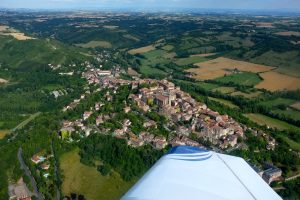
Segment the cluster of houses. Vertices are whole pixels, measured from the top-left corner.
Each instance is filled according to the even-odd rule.
[[[189,94],[182,91],[172,83],[166,80],[143,79],[138,81],[138,85],[145,83],[151,86],[149,88],[145,87],[140,89],[138,94],[132,94],[128,97],[131,99],[138,105],[140,109],[146,112],[152,109],[153,105],[158,106],[157,111],[161,114],[169,118],[169,119],[177,128],[176,132],[179,136],[183,135],[187,137],[192,133],[194,133],[200,138],[204,138],[223,149],[236,146],[238,137],[243,137],[243,129],[241,125],[227,115],[221,115],[217,112],[211,110],[204,104],[198,102],[189,95]],[[132,85],[136,88],[136,80]]]
[[[37,154],[36,154],[31,157],[31,161],[36,165],[38,165],[40,169],[44,171],[43,176],[47,179],[50,174],[46,171],[48,171],[50,167],[50,163],[48,159],[53,156],[51,155],[47,157],[41,156]]]

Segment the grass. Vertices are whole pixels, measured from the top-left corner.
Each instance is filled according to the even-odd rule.
[[[261,95],[262,93],[263,92],[257,91],[248,93],[240,92],[242,91],[237,91],[232,93],[229,95],[236,96],[242,96],[246,98],[255,98]]]
[[[215,92],[217,91],[223,93],[224,94],[228,94],[234,92],[235,92],[235,88],[233,87],[227,87],[223,86],[225,87],[219,87],[212,90]]]
[[[261,82],[261,79],[257,74],[248,72],[246,72],[242,73],[234,74],[222,77],[215,79],[217,81],[221,83],[231,83],[231,82],[235,84],[247,86],[253,86]]]
[[[285,110],[275,109],[271,111],[278,114],[284,115],[288,118],[294,119],[300,121],[300,111],[293,110],[293,109],[288,108]]]
[[[240,108],[238,106],[234,104],[230,101],[218,98],[209,97],[210,100],[215,101],[231,108]]]
[[[172,45],[166,45],[161,48],[164,50],[169,51],[173,49],[175,47]]]
[[[4,138],[8,133],[9,135],[10,130],[6,130],[8,129],[4,130],[0,130],[0,140]]]
[[[272,128],[276,128],[280,130],[288,130],[292,129],[296,130],[300,130],[300,128],[283,121],[276,119],[260,114],[248,113],[250,114],[244,114],[247,118],[256,123],[260,125],[264,125],[268,126]]]
[[[187,65],[203,62],[209,60],[203,57],[197,56],[191,56],[193,57],[183,58],[177,59],[177,61],[175,63],[179,65]]]
[[[144,65],[140,66],[140,72],[145,75],[149,75],[162,74],[163,74],[164,76],[165,72],[159,69],[152,67]]]
[[[151,59],[159,57],[163,57],[163,56],[166,52],[166,51],[158,49],[156,50],[152,50],[143,54],[147,59]]]
[[[64,177],[62,187],[62,191],[64,195],[70,195],[70,193],[75,193],[84,195],[86,199],[91,200],[105,199],[114,200],[120,199],[120,198],[133,184],[133,182],[126,182],[121,179],[120,175],[115,172],[108,176],[103,176],[99,173],[95,167],[90,167],[80,163],[80,157],[78,154],[78,149],[73,150],[64,154],[60,157],[60,166],[62,170]]]
[[[300,143],[294,141],[287,137],[288,136],[281,135],[280,137],[286,142],[288,143],[291,148],[297,151],[300,151]]]
[[[282,98],[278,98],[276,99],[267,101],[261,102],[258,104],[270,107],[275,107],[281,105],[289,106],[291,104],[295,102],[295,100]]]
[[[106,41],[90,41],[90,42],[83,44],[84,43],[78,44],[76,45],[84,48],[95,48],[97,47],[110,48],[112,47],[112,44],[110,42]]]

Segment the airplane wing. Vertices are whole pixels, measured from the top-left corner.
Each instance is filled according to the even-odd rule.
[[[196,199],[211,200],[276,200],[282,199],[248,164],[245,160],[241,158],[218,153],[194,147],[183,146],[179,146],[173,148],[170,152],[162,157],[122,198],[122,200],[192,200]]]

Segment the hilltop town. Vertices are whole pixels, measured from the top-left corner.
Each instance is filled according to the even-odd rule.
[[[137,148],[144,145],[149,145],[158,150],[166,148],[168,146],[177,146],[182,145],[195,146],[203,148],[211,148],[218,152],[229,151],[236,149],[247,149],[247,145],[241,141],[243,141],[245,131],[249,131],[254,135],[263,137],[267,142],[266,149],[271,151],[275,149],[276,143],[275,139],[261,131],[256,130],[239,123],[229,116],[225,114],[221,114],[208,108],[205,103],[196,101],[190,94],[183,91],[173,83],[167,80],[144,79],[134,76],[132,80],[125,80],[120,78],[120,74],[126,72],[119,67],[115,67],[111,70],[101,70],[88,63],[85,63],[86,67],[82,75],[89,85],[86,89],[85,93],[63,108],[63,112],[71,111],[87,99],[94,93],[99,93],[103,92],[104,95],[101,101],[94,102],[92,106],[80,114],[80,118],[73,120],[67,120],[63,121],[60,133],[61,138],[68,141],[73,142],[72,134],[79,134],[83,137],[87,137],[91,134],[97,134],[112,135],[117,138],[126,140],[128,145]],[[129,93],[122,103],[122,117],[118,117],[121,113],[109,113],[103,112],[105,105],[112,102],[123,89],[125,87],[129,88]],[[253,165],[251,166],[269,183],[281,177],[281,170],[274,166],[269,166],[267,172],[263,175],[262,170]],[[142,126],[141,131],[133,131],[135,126],[129,118],[123,117],[130,113],[134,113],[141,116]],[[115,119],[120,119],[117,123],[121,126],[107,128],[105,122]],[[168,134],[160,134],[153,130],[162,129]],[[149,113],[157,115],[156,117],[149,116]],[[94,92],[89,89],[94,87]],[[162,122],[156,119],[162,119]]]

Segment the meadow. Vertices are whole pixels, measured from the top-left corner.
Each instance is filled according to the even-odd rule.
[[[272,128],[276,128],[280,130],[287,130],[291,129],[296,130],[300,130],[300,128],[292,125],[286,122],[276,119],[260,114],[255,113],[252,113],[248,114],[243,114],[252,121],[260,125],[264,125],[268,126]]]
[[[238,110],[239,107],[231,102],[231,101],[226,100],[218,98],[209,97],[209,100],[215,101],[231,108],[237,108]]]
[[[233,74],[226,76],[215,79],[217,81],[221,83],[227,84],[228,83],[233,83],[239,85],[249,86],[253,86],[261,82],[261,79],[257,74],[248,72],[243,72],[241,73]]]
[[[60,167],[62,171],[64,177],[62,187],[62,191],[64,195],[69,195],[72,193],[80,194],[84,195],[86,199],[91,200],[107,199],[114,200],[120,199],[125,193],[133,184],[135,182],[127,182],[123,181],[118,173],[114,172],[107,176],[102,176],[100,172],[94,167],[90,167],[85,165],[80,162],[80,157],[78,154],[78,148],[69,152],[63,154],[60,158]]]

